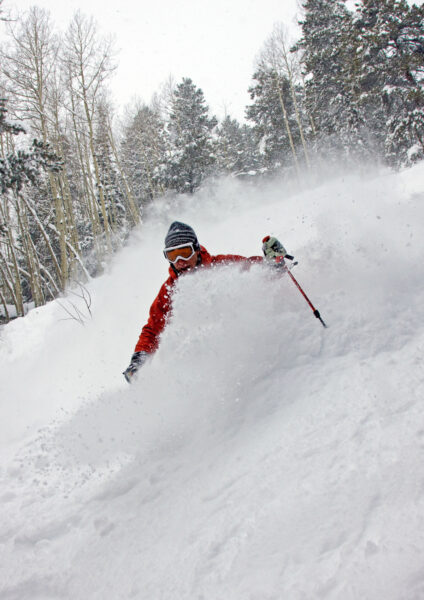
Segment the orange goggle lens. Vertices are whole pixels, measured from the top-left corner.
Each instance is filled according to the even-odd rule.
[[[165,250],[165,255],[169,262],[174,263],[179,259],[188,260],[194,255],[194,249],[191,245],[183,247]]]

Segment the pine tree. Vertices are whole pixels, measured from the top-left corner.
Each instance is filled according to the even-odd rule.
[[[246,112],[247,119],[253,123],[253,129],[258,144],[262,152],[265,168],[271,171],[297,162],[297,155],[296,148],[299,143],[300,138],[295,109],[288,79],[273,69],[262,65],[258,69],[253,76],[255,84],[248,89],[253,103],[247,107]]]
[[[12,189],[19,192],[26,185],[35,183],[42,170],[49,170],[57,173],[61,168],[61,164],[57,157],[51,150],[48,145],[34,139],[29,150],[19,150],[0,159],[0,191],[3,195],[7,190]],[[15,136],[21,133],[25,133],[25,129],[19,125],[15,125],[7,121],[6,114],[7,116],[6,100],[0,97],[0,136],[7,133]]]
[[[130,187],[139,207],[142,207],[153,200],[164,191],[164,171],[166,162],[165,125],[158,109],[143,104],[135,107],[135,113],[130,115],[124,127],[121,148],[122,164],[128,180]]]
[[[206,177],[212,174],[215,161],[212,133],[217,124],[216,117],[209,117],[209,109],[206,104],[202,90],[194,85],[191,79],[185,78],[176,88],[173,96],[168,127],[170,154],[166,176],[167,180],[167,186],[179,192],[193,193],[201,184]]]
[[[218,172],[238,176],[256,173],[260,167],[261,161],[258,149],[252,128],[247,125],[241,126],[237,120],[230,117],[226,116],[221,124],[217,128],[216,137],[216,156]]]
[[[362,110],[368,114],[370,125],[377,137],[381,152],[393,164],[406,163],[411,159],[418,159],[424,155],[424,28],[424,6],[409,5],[405,0],[362,0],[358,7],[358,12],[355,22],[356,37],[361,46],[361,75],[360,79]]]
[[[303,4],[305,15],[301,23],[303,36],[293,48],[303,52],[302,60],[305,80],[306,108],[318,137],[318,145],[322,144],[329,138],[337,154],[342,147],[349,154],[353,148],[364,147],[366,135],[363,115],[358,107],[359,91],[357,81],[358,62],[357,53],[358,44],[353,34],[353,25],[352,14],[347,10],[344,0],[306,0]]]

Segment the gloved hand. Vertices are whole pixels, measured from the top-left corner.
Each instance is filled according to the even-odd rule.
[[[141,352],[136,352],[132,355],[130,364],[127,368],[123,373],[125,378],[128,383],[131,383],[133,378],[139,369],[146,361],[150,353],[143,351],[139,351]]]
[[[288,255],[284,247],[278,239],[270,236],[266,236],[263,240],[263,244],[262,249],[266,260],[278,267],[284,267],[285,265],[284,257]]]
[[[277,257],[284,257],[287,253],[284,247],[278,239],[270,236],[266,236],[263,240],[263,244],[262,248],[265,258],[269,260],[273,260]]]

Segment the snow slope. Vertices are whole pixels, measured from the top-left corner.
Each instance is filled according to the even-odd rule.
[[[424,393],[424,163],[396,175],[388,172],[351,174],[295,191],[276,182],[260,187],[224,180],[188,199],[166,202],[152,212],[129,246],[116,257],[108,274],[89,284],[92,318],[79,295],[70,295],[9,324],[0,331],[0,600],[115,600],[129,598],[144,600],[262,600],[347,599],[421,600],[424,596],[424,416],[422,408]],[[300,262],[294,273],[331,327],[324,330],[290,280],[258,265],[246,272],[233,265],[182,277],[174,299],[173,317],[163,336],[160,349],[130,388],[122,377],[150,304],[167,274],[161,245],[169,223],[176,218],[191,223],[210,252],[260,253],[261,237],[276,234]],[[77,308],[84,317],[84,326],[69,317]]]

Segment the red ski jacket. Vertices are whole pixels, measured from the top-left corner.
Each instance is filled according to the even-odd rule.
[[[172,292],[178,277],[175,271],[170,266],[168,279],[162,286],[150,309],[149,317],[148,321],[142,330],[135,348],[134,352],[144,351],[150,353],[157,351],[159,343],[159,337],[163,330],[166,324],[166,319],[171,307],[171,300]],[[246,257],[238,255],[221,255],[211,256],[204,247],[200,246],[201,258],[200,266],[195,268],[209,267],[215,264],[223,263],[242,262],[251,263],[262,262],[263,258],[259,256]]]

